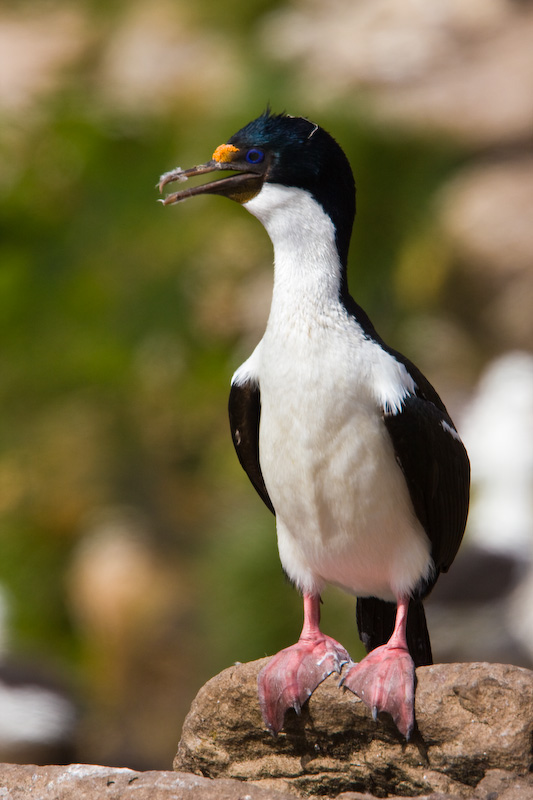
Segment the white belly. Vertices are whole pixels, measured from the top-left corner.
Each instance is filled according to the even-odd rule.
[[[261,402],[260,461],[267,489],[276,511],[279,552],[284,570],[302,592],[320,592],[325,583],[335,584],[359,596],[375,596],[390,600],[411,591],[422,576],[430,572],[429,542],[414,512],[403,475],[396,462],[392,445],[369,387],[369,374],[361,375],[361,364],[370,364],[368,349],[378,347],[355,335],[353,342],[338,332],[321,331],[315,340],[308,330],[305,335],[285,337],[281,349],[279,336],[268,336],[268,330],[262,343],[260,373]]]

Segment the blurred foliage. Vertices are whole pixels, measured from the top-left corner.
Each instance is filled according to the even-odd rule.
[[[91,700],[97,733],[85,725],[78,759],[168,767],[179,736],[180,722],[196,690],[210,675],[234,661],[261,657],[296,639],[302,612],[297,594],[285,583],[278,563],[273,520],[249,485],[234,456],[225,412],[230,375],[261,336],[261,315],[267,307],[272,253],[264,230],[238,206],[210,197],[166,210],[156,203],[158,174],[175,166],[204,162],[216,146],[265,107],[318,116],[299,104],[286,73],[266,62],[254,45],[254,27],[277,2],[175,4],[189,40],[216,33],[236,66],[237,86],[225,82],[196,88],[203,62],[191,63],[188,81],[154,109],[134,100],[122,105],[109,99],[101,60],[130,14],[127,2],[81,2],[88,39],[81,56],[58,74],[52,88],[24,108],[5,113],[0,134],[0,407],[0,577],[9,597],[11,650],[47,659],[71,673],[82,696]],[[358,189],[358,212],[350,263],[351,289],[385,336],[401,347],[402,319],[414,310],[438,308],[446,289],[446,253],[441,251],[432,271],[421,274],[418,264],[431,250],[431,196],[462,156],[451,147],[373,128],[355,107],[325,109],[319,120],[343,145],[354,167]],[[97,532],[102,508],[142,514],[146,549],[161,567],[144,593],[160,598],[154,587],[170,587],[145,624],[116,622],[111,641],[102,622],[108,615],[103,591],[77,598],[80,581],[71,578],[83,542]],[[357,654],[353,599],[328,591],[324,611],[327,628]],[[43,7],[27,1],[12,6],[29,19]],[[124,667],[105,688],[111,668],[104,651]],[[261,295],[258,314],[246,306]],[[128,742],[119,738],[129,718]],[[103,611],[86,610],[92,599]],[[166,569],[172,577],[167,583],[159,579]]]

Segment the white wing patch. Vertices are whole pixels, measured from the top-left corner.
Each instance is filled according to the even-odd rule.
[[[396,415],[401,411],[404,400],[407,396],[416,392],[417,387],[416,383],[404,365],[376,344],[374,348],[372,369],[373,379],[372,385],[376,400],[385,413]]]
[[[231,381],[231,385],[242,386],[248,383],[259,385],[259,366],[261,341],[256,347],[250,356],[235,372]]]
[[[444,431],[450,434],[455,440],[460,442],[462,441],[458,433],[454,427],[448,424],[445,420],[441,420],[440,424]]]

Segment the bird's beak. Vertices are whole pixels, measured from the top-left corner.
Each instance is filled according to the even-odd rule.
[[[183,170],[179,167],[162,175],[158,184],[160,192],[169,184],[176,181],[182,182],[191,177],[219,171],[231,171],[235,174],[209,182],[181,190],[168,195],[161,201],[164,205],[168,205],[177,203],[200,194],[212,194],[224,196],[241,203],[245,203],[257,194],[263,185],[265,170],[264,162],[257,165],[247,163],[241,156],[240,151],[232,145],[225,144],[219,146],[215,151],[211,160],[205,164]]]

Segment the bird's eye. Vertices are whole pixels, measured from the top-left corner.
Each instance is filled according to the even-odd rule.
[[[245,157],[248,163],[255,164],[261,163],[264,159],[265,155],[263,151],[256,148],[252,148],[247,152]]]

